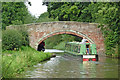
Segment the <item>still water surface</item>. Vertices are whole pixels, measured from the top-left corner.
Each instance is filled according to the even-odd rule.
[[[34,65],[34,67],[30,70],[29,70],[26,72],[24,77],[29,78],[118,78],[118,67],[119,67],[118,63],[118,59],[114,59],[108,58],[101,56],[99,57],[99,61],[89,61],[81,62],[79,58],[77,57],[61,53],[58,53],[56,57],[52,58],[49,60],[42,63],[40,63],[36,65]]]

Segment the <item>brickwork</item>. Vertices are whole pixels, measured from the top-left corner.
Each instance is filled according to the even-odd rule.
[[[52,35],[63,34],[70,34],[75,35],[81,37],[86,37],[89,41],[91,43],[95,43],[97,47],[97,51],[100,52],[104,52],[104,45],[103,41],[104,41],[102,34],[102,33],[98,27],[97,29],[98,24],[94,23],[85,23],[70,21],[60,21],[56,22],[46,22],[40,23],[28,24],[24,25],[25,27],[29,33],[30,46],[36,49],[37,49],[38,44],[40,43],[49,37],[54,36]],[[19,28],[20,30],[20,27],[8,26],[7,29],[17,29]]]

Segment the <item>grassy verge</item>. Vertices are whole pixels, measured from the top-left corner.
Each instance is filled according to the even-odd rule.
[[[65,47],[66,41],[63,41],[61,42],[57,45],[53,47],[53,48],[61,50],[65,50]]]
[[[2,60],[3,58],[2,63],[2,76],[5,78],[11,78],[15,77],[19,74],[23,73],[25,70],[26,69],[29,67],[30,67],[36,64],[45,60],[46,59],[50,58],[52,54],[51,53],[47,53],[39,52],[32,48],[28,47],[22,47],[20,51],[4,51],[3,53]]]

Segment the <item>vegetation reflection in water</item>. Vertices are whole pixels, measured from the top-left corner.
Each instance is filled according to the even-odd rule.
[[[118,78],[118,68],[117,59],[104,58],[100,57],[100,60],[98,62],[88,61],[83,62],[79,61],[80,60],[72,56],[69,56],[57,54],[58,55],[54,58],[51,58],[50,60],[34,66],[34,69],[30,70],[26,72],[24,77],[35,78]]]

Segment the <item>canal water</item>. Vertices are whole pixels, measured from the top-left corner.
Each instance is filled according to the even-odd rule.
[[[119,67],[118,63],[118,59],[114,59],[108,58],[101,56],[99,57],[99,61],[88,61],[82,62],[78,57],[72,56],[62,52],[61,53],[57,53],[58,52],[60,51],[56,51],[57,54],[56,55],[56,57],[54,57],[47,61],[40,63],[39,63],[36,65],[31,69],[25,72],[25,76],[23,77],[28,78],[118,78],[118,67]],[[54,49],[53,51],[55,52]]]

